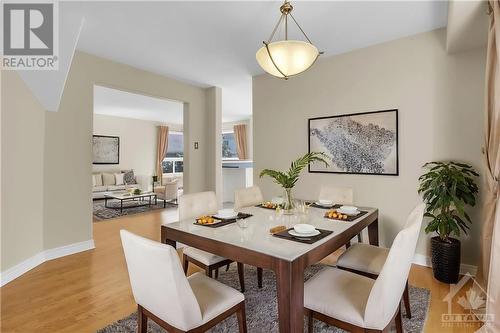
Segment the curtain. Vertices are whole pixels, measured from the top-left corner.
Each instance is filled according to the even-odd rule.
[[[500,178],[500,69],[499,65],[500,45],[500,5],[498,0],[489,0],[490,8],[490,21],[486,67],[485,98],[485,140],[484,153],[486,161],[485,182],[485,192],[483,202],[483,224],[482,237],[481,260],[478,271],[478,281],[487,287],[486,313],[496,320],[487,320],[483,328],[485,332],[500,332],[500,186],[499,182]]]
[[[242,124],[240,125],[235,125],[234,128],[234,134],[235,138],[238,157],[241,160],[245,160],[248,158],[247,149],[246,124]]]
[[[166,126],[158,126],[157,149],[157,155],[156,174],[160,183],[161,186],[162,182],[162,173],[163,175],[162,166],[162,162],[166,155],[168,147],[168,140],[169,128]]]

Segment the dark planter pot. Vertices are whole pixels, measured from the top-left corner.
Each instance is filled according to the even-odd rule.
[[[457,283],[459,278],[460,264],[461,260],[460,241],[453,238],[448,238],[448,241],[444,241],[438,236],[431,238],[431,244],[432,262],[434,277],[438,280],[445,283]]]

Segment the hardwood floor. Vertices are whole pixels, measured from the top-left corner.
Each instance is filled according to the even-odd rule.
[[[131,293],[126,267],[118,231],[123,228],[140,235],[160,241],[160,224],[165,221],[173,221],[177,219],[176,209],[169,209],[125,217],[103,222],[93,223],[96,249],[47,262],[39,266],[0,289],[1,296],[1,333],[18,332],[27,333],[60,332],[92,332],[128,315],[137,309]],[[442,301],[449,291],[449,286],[433,279],[432,272],[429,268],[413,265],[409,280],[410,284],[429,289],[431,293],[430,308],[424,332],[441,332],[445,333],[460,332],[475,332],[478,328],[477,324],[465,327],[461,326],[443,327],[441,321],[441,315],[448,312],[447,303]],[[334,264],[337,254],[333,254],[324,261]],[[453,313],[464,313],[456,303],[453,307]],[[458,296],[464,295],[466,287],[462,289]],[[190,265],[190,272],[196,269]]]

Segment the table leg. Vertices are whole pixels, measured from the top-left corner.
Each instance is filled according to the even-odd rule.
[[[278,310],[279,322],[279,333],[294,333],[303,332],[304,320],[304,286],[303,277],[304,269],[301,262],[297,260],[291,263],[283,260],[279,260],[275,271],[276,275],[277,285]]]
[[[105,198],[105,208],[109,208],[107,204],[108,200],[106,196]]]
[[[162,227],[161,230],[161,242],[165,244],[170,245],[176,249],[176,242],[175,240],[171,240],[167,238],[167,233],[165,229],[165,228]]]
[[[368,226],[368,230],[369,242],[371,245],[379,246],[379,242],[378,225],[378,218]]]
[[[124,212],[123,211],[123,200],[120,200],[120,213]]]
[[[149,197],[149,201],[148,206],[150,207],[152,203],[152,200],[150,195]]]

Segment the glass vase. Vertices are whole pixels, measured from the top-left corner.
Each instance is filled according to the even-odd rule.
[[[289,215],[294,214],[295,206],[295,202],[293,198],[292,192],[292,188],[285,188],[284,191],[284,198],[283,209],[283,213]]]

